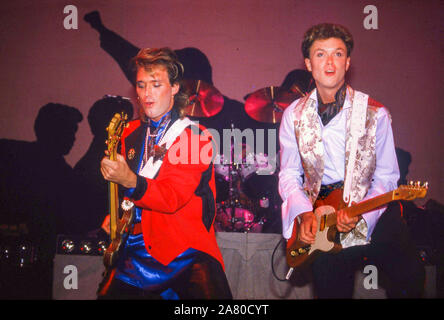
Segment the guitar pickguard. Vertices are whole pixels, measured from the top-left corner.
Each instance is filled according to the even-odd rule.
[[[329,238],[329,232],[330,228],[325,225],[325,221],[327,216],[331,214],[335,213],[335,209],[332,206],[326,205],[317,208],[314,213],[316,217],[317,221],[317,232],[315,236],[315,243],[311,245],[310,250],[308,254],[312,254],[316,250],[318,250],[326,252],[332,250],[335,245]]]

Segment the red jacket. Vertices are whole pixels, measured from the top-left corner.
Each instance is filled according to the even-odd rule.
[[[138,175],[137,185],[130,199],[134,202],[136,206],[142,208],[141,223],[146,250],[158,261],[164,265],[168,264],[177,256],[189,248],[193,248],[209,254],[218,260],[224,268],[222,255],[217,244],[213,225],[215,214],[215,199],[216,191],[213,164],[204,159],[209,157],[196,157],[196,151],[210,157],[210,161],[213,154],[214,148],[211,136],[203,126],[192,126],[186,128],[169,149],[163,159],[163,163],[154,179],[149,179]],[[123,133],[121,143],[121,151],[133,171],[137,173],[141,153],[146,130],[138,119],[130,123]],[[182,159],[181,163],[177,163],[177,159]],[[191,141],[197,142],[192,146]]]

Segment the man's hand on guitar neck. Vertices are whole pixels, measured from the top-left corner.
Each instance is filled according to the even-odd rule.
[[[119,184],[127,188],[132,188],[136,187],[137,181],[137,177],[135,173],[130,169],[123,156],[117,153],[116,161],[111,161],[108,157],[104,157],[101,162],[101,172],[104,178],[109,181]]]
[[[356,216],[352,218],[349,217],[344,210],[339,210],[336,212],[337,220],[336,227],[339,232],[347,232],[351,231],[362,217],[360,216]]]

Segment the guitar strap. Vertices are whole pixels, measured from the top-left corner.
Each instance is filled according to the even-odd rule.
[[[170,148],[176,139],[183,131],[187,127],[191,125],[195,125],[195,123],[188,118],[186,116],[185,118],[176,120],[158,143],[159,146],[165,145],[166,151]],[[152,155],[148,160],[144,167],[140,170],[139,174],[147,178],[152,179],[155,177],[161,166],[163,162],[162,158],[155,161]]]
[[[363,159],[363,149],[367,144],[362,145],[362,141],[371,140],[376,136],[367,135],[366,129],[368,101],[369,96],[359,91],[354,91],[350,95],[352,102],[351,115],[349,115],[347,123],[348,132],[346,142],[346,150],[350,153],[346,157],[345,176],[343,194],[343,201],[350,206],[354,202],[360,201],[367,191],[370,183],[364,186],[362,181],[363,173],[361,169],[363,162],[370,159]],[[359,245],[364,245],[370,243],[367,241],[368,227],[364,219],[360,219],[355,228],[346,233],[340,233],[340,241],[343,248]],[[368,154],[371,158],[375,156],[373,151],[373,154]]]
[[[354,91],[351,115],[349,118],[348,144],[346,148],[349,152],[348,162],[346,168],[344,183],[343,201],[350,206],[352,201],[358,201],[362,199],[357,199],[352,194],[352,183],[354,175],[359,174],[356,169],[358,145],[359,141],[365,134],[365,129],[368,100],[368,95],[358,91]]]
[[[345,154],[345,172],[344,201],[349,204],[353,201],[360,201],[365,195],[370,185],[375,166],[376,108],[368,108],[368,96],[347,86],[346,103],[353,107],[348,108]],[[300,99],[294,111],[295,134],[304,170],[304,189],[312,203],[317,199],[320,189],[324,166],[324,154],[321,131],[316,107],[315,88],[310,95]],[[355,240],[359,239],[359,244],[366,244],[366,226],[365,221],[361,220],[360,225],[355,228],[359,233],[355,235],[350,233],[345,234],[344,242],[345,246],[356,245]]]

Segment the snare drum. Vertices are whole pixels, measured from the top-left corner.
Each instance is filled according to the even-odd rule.
[[[218,205],[215,222],[215,231],[220,232],[247,232],[250,230],[255,218],[254,214],[250,211],[244,208],[240,207],[234,207],[234,215],[232,214],[233,208],[222,205]]]

